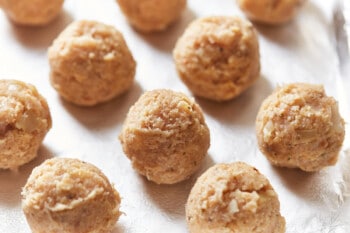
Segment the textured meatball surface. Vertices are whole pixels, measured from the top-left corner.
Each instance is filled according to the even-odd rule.
[[[337,103],[333,97],[328,97],[325,92],[323,86],[304,83],[293,83],[277,88],[270,96],[265,99],[260,108],[256,121],[256,131],[260,149],[273,165],[292,168],[296,167],[308,172],[317,171],[326,166],[335,164],[345,136],[344,120],[340,116]]]
[[[52,124],[51,117],[48,105],[45,99],[41,96],[33,85],[15,80],[0,80],[0,168],[8,169],[14,169],[32,160],[37,156],[37,152],[45,136],[51,127]]]
[[[4,0],[0,0],[0,5],[7,15],[14,23],[22,25],[33,26],[42,26],[47,24],[54,20],[61,11],[64,0]]]
[[[278,25],[286,23],[292,20],[305,0],[246,0],[236,0],[239,6],[242,10],[247,16],[249,18],[254,21],[267,24],[274,25]]]
[[[119,212],[120,198],[118,193],[109,182],[106,176],[96,167],[90,164],[76,159],[60,158],[53,158],[46,161],[34,169],[22,191],[22,208],[33,233],[106,233],[112,230],[121,213]]]
[[[201,97],[217,101],[223,101],[232,99],[236,97],[253,84],[258,78],[260,74],[260,64],[259,45],[257,35],[251,23],[242,19],[236,17],[220,16],[212,16],[198,19],[191,23],[179,39],[174,49],[173,54],[177,70],[181,79],[194,94]]]
[[[147,179],[160,184],[170,184],[179,182],[186,179],[198,169],[207,152],[210,142],[210,135],[202,111],[199,106],[185,95],[181,93],[168,90],[152,90],[144,93],[134,105],[130,109],[123,126],[122,132],[119,138],[125,153],[131,161],[134,168],[141,174],[147,177]]]
[[[112,26],[94,21],[80,20],[72,23],[61,33],[48,50],[48,56],[51,69],[50,76],[52,85],[62,97],[68,101],[78,105],[90,106],[107,101],[124,93],[132,87],[136,68],[136,63],[121,33]]]
[[[188,227],[190,233],[285,233],[285,221],[280,212],[280,204],[276,193],[266,177],[253,167],[242,162],[228,164],[217,164],[210,168],[203,174],[198,179],[191,191],[186,206],[186,215]]]
[[[186,6],[186,0],[127,0],[117,0],[118,3],[122,11],[132,26],[134,26],[138,30],[145,32],[160,31],[164,30],[168,27],[179,18],[182,12]]]

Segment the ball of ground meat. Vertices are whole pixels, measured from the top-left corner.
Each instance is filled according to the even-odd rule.
[[[258,170],[242,162],[227,164],[218,164],[213,166],[200,176],[191,191],[186,206],[186,215],[188,227],[190,233],[226,233],[231,232],[267,233],[285,233],[285,221],[280,212],[280,204],[276,193],[266,177],[260,174]]]
[[[119,212],[120,198],[118,193],[112,186],[105,175],[99,169],[92,165],[76,159],[60,158],[54,158],[46,161],[42,164],[34,169],[22,191],[22,207],[27,220],[33,233],[45,233],[49,232],[72,233],[101,233],[110,232],[113,228],[121,213]]]
[[[0,5],[5,12],[8,17],[15,23],[20,25],[35,26],[40,26],[45,25],[49,23],[57,17],[61,10],[64,0],[49,0],[51,1],[43,0],[0,0]]]
[[[238,5],[247,16],[250,19],[254,21],[271,25],[278,25],[286,23],[292,20],[295,16],[302,4],[306,0],[258,0],[260,1],[254,0],[237,0]]]
[[[134,105],[130,109],[123,126],[122,132],[119,138],[125,153],[131,161],[135,170],[147,177],[147,179],[160,184],[171,184],[179,182],[186,179],[198,169],[207,152],[210,142],[209,130],[207,126],[201,109],[196,103],[185,95],[181,93],[168,90],[154,90],[144,93]]]
[[[259,45],[257,35],[251,23],[236,17],[220,16],[212,16],[198,19],[191,23],[177,42],[173,54],[177,70],[181,79],[194,94],[201,97],[217,101],[223,101],[232,99],[236,97],[249,87],[258,79],[260,72],[260,64]]]
[[[344,138],[345,133],[343,120],[339,113],[337,102],[332,97],[328,97],[325,92],[323,86],[304,83],[293,83],[277,88],[270,96],[265,99],[260,108],[256,121],[256,132],[260,149],[272,164],[284,167],[299,168],[305,171],[317,171],[326,166],[333,165],[336,163]]]
[[[85,106],[92,106],[109,100],[124,93],[131,88],[134,79],[136,64],[121,33],[113,27],[105,24],[94,21],[81,20],[73,22],[61,33],[48,50],[48,56],[51,69],[50,77],[52,85],[64,99],[75,104]]]
[[[117,0],[118,3],[122,11],[131,25],[135,27],[138,30],[145,32],[160,31],[164,30],[170,26],[174,22],[179,18],[182,12],[186,6],[186,0],[127,0]]]
[[[0,80],[0,157],[0,168],[7,169],[14,169],[32,160],[37,156],[37,152],[46,134],[52,126],[51,117],[48,105],[45,99],[40,95],[35,87],[30,84],[15,80]]]

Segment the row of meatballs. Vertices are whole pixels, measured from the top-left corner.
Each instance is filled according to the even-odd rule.
[[[232,99],[239,95],[258,79],[260,70],[258,38],[251,22],[235,17],[222,17],[218,16],[198,19],[188,26],[182,37],[178,41],[173,51],[173,55],[180,78],[195,95],[217,101],[224,101]],[[64,30],[49,49],[48,53],[51,70],[51,83],[64,99],[75,104],[85,106],[92,106],[109,100],[127,91],[132,85],[135,74],[136,63],[121,33],[113,27],[99,22],[82,20],[73,23]],[[186,0],[174,0],[170,1],[158,0],[132,1],[118,0],[119,5],[129,21],[137,30],[150,32],[164,30],[177,19],[186,6]],[[46,1],[38,0],[34,5],[32,1],[24,0],[9,1],[1,0],[0,4],[9,17],[15,23],[27,25],[44,25],[51,21],[59,12],[64,0]],[[275,24],[289,22],[303,1],[299,0],[289,1],[246,1],[239,0],[238,4],[251,19],[266,23]]]
[[[184,94],[169,90],[162,89],[145,92],[129,110],[121,133],[119,137],[125,152],[132,162],[134,168],[151,180],[160,184],[171,184],[179,182],[190,176],[198,167],[210,146],[210,135],[200,106]],[[278,88],[268,97],[263,101],[256,119],[256,131],[259,147],[264,155],[275,165],[285,167],[298,168],[310,172],[317,171],[326,166],[335,164],[345,136],[344,121],[339,113],[337,102],[333,98],[326,95],[323,86],[303,83],[293,83]],[[0,80],[1,120],[1,131],[2,137],[1,146],[0,169],[14,169],[30,161],[35,157],[40,144],[51,127],[51,117],[46,100],[39,94],[34,86],[15,80]]]
[[[116,0],[120,8],[126,17],[130,24],[140,31],[145,32],[152,32],[164,30],[177,20],[180,16],[182,11],[186,8],[187,0],[145,0],[141,1],[137,0]],[[42,26],[48,24],[58,16],[63,6],[64,0],[53,0],[49,1],[43,0],[0,0],[0,6],[11,20],[16,24],[30,26]],[[284,24],[293,19],[299,9],[306,0],[262,0],[258,1],[252,0],[236,0],[237,4],[247,16],[249,18],[254,21],[271,25],[279,25]]]
[[[149,180],[159,184],[173,184],[183,181],[196,172],[206,156],[210,143],[210,133],[199,105],[182,93],[164,89],[145,92],[129,110],[119,138],[125,153],[130,160],[134,169]],[[344,137],[344,122],[339,113],[336,101],[326,95],[322,86],[302,83],[296,83],[277,88],[262,104],[256,120],[256,132],[260,149],[274,165],[286,167],[297,167],[307,171],[317,171],[336,162]],[[93,165],[75,159],[63,158],[54,158],[48,160],[33,170],[22,192],[22,207],[32,231],[36,233],[51,232],[107,232],[111,230],[121,214],[120,209],[120,196],[102,172]],[[281,233],[285,232],[285,221],[280,212],[280,206],[277,195],[267,178],[256,169],[242,162],[228,164],[217,164],[207,170],[196,182],[190,193],[186,206],[186,217],[190,233],[209,232],[264,232]],[[3,129],[1,164],[2,168],[17,166],[35,157],[40,143],[51,125],[50,115],[45,99],[40,96],[32,85],[12,80],[1,80],[2,105],[2,117],[6,116],[7,124]]]

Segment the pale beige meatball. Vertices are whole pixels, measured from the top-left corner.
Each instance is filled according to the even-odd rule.
[[[51,117],[46,100],[40,95],[34,86],[15,80],[0,80],[0,164],[0,168],[7,169],[14,169],[32,160],[37,156],[37,152],[46,134],[51,127]]]
[[[160,31],[164,30],[168,27],[179,18],[182,12],[186,6],[186,0],[117,0],[118,3],[122,11],[131,25],[135,27],[138,30],[145,32]]]
[[[191,191],[186,206],[186,215],[188,227],[190,233],[285,233],[285,221],[280,212],[280,204],[276,193],[266,177],[260,174],[258,170],[242,162],[227,164],[217,164],[210,168],[203,174],[199,177]]]
[[[49,23],[57,17],[61,10],[64,0],[0,0],[0,5],[7,15],[14,23],[22,25],[33,26],[40,26],[45,25]]]
[[[202,111],[199,106],[185,95],[181,93],[168,90],[155,90],[144,93],[139,99],[130,109],[123,126],[122,132],[119,138],[125,153],[131,161],[135,170],[147,177],[147,179],[160,184],[171,184],[179,182],[186,179],[198,169],[207,152],[210,142],[210,135]]]
[[[46,161],[42,164],[34,169],[22,191],[22,207],[27,220],[33,233],[106,233],[112,230],[121,213],[119,210],[120,200],[120,196],[110,183],[105,175],[96,167],[91,164],[76,159],[60,158],[54,158]]]
[[[105,24],[94,21],[81,20],[72,23],[60,34],[48,51],[48,56],[51,69],[51,84],[64,99],[77,105],[90,106],[107,101],[124,93],[131,88],[134,79],[136,64],[121,33],[113,27]]]
[[[270,96],[265,99],[260,108],[256,121],[256,131],[260,149],[270,162],[275,165],[284,167],[299,168],[305,171],[317,171],[326,166],[335,164],[344,139],[345,132],[344,127],[344,122],[339,113],[337,102],[331,97],[326,96],[323,86],[303,83],[293,83],[277,88]]]
[[[260,64],[259,47],[257,35],[251,23],[236,17],[219,16],[198,19],[191,23],[177,43],[173,53],[174,58],[177,70],[182,80],[195,95],[205,98],[217,101],[223,101],[232,99],[239,95],[250,86],[258,79],[260,72]]]
[[[278,25],[286,23],[292,20],[295,16],[302,4],[306,0],[236,0],[239,6],[246,15],[250,19],[254,21],[272,25]]]

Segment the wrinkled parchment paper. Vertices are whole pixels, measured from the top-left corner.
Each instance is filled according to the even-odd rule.
[[[350,91],[348,77],[342,77],[339,66],[340,62],[335,47],[333,12],[335,1],[309,0],[293,22],[283,27],[271,27],[255,25],[259,34],[262,68],[261,77],[257,83],[240,97],[230,102],[220,104],[196,98],[205,113],[206,120],[211,132],[211,147],[201,169],[190,180],[174,185],[157,185],[148,181],[133,171],[128,160],[124,155],[117,137],[128,109],[144,91],[159,88],[169,88],[191,94],[177,77],[171,53],[177,38],[181,35],[187,24],[195,18],[210,15],[243,15],[235,4],[235,0],[189,0],[187,9],[182,16],[181,20],[164,33],[142,34],[135,31],[128,25],[114,0],[66,0],[63,11],[56,21],[44,28],[25,28],[12,25],[0,11],[0,78],[9,78],[22,80],[36,85],[40,93],[48,99],[53,119],[53,127],[47,136],[41,148],[37,159],[20,168],[18,172],[0,170],[0,233],[20,233],[31,232],[21,211],[21,189],[32,169],[49,157],[74,157],[93,163],[101,169],[115,185],[122,197],[121,210],[125,213],[118,222],[113,233],[164,233],[187,232],[184,206],[189,192],[197,177],[215,163],[223,162],[244,161],[256,167],[269,178],[279,196],[282,214],[286,219],[288,233],[350,233],[350,145],[349,141],[350,101],[346,96]],[[291,82],[307,82],[324,84],[328,94],[334,96],[339,102],[341,113],[347,123],[347,136],[337,164],[316,173],[307,173],[297,170],[272,167],[258,149],[254,131],[255,117],[262,101],[278,85]],[[92,108],[82,108],[74,106],[62,100],[50,85],[48,76],[49,70],[46,52],[52,41],[66,25],[76,19],[94,19],[113,25],[122,31],[137,62],[136,83],[127,94],[108,103]]]

